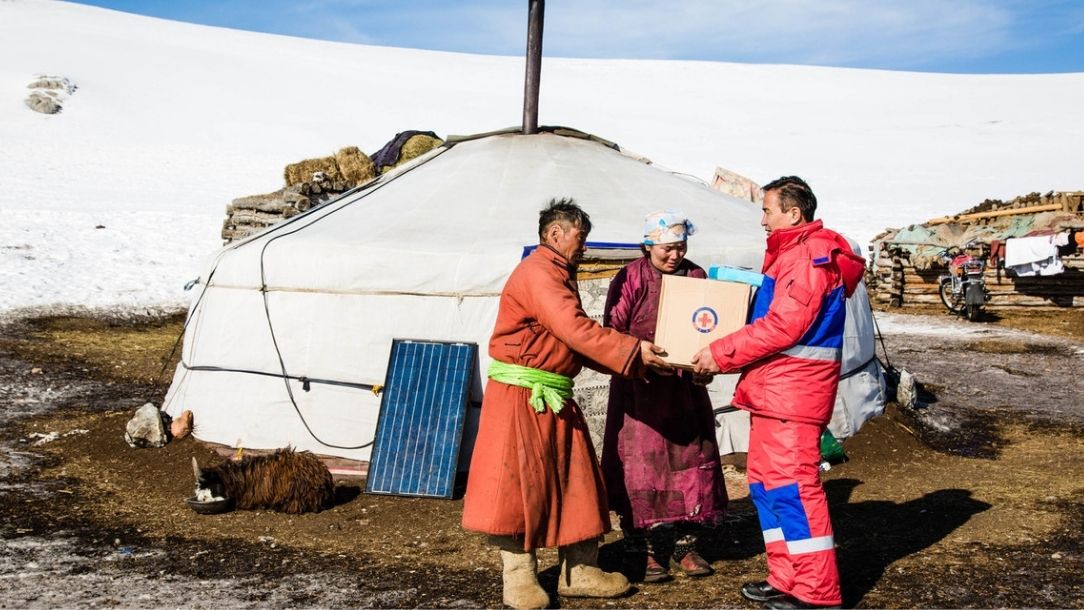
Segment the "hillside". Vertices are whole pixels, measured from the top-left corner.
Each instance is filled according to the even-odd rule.
[[[299,159],[328,155],[347,145],[372,153],[399,131],[428,128],[443,137],[518,125],[521,119],[523,59],[341,44],[177,23],[62,2],[6,0],[0,8],[0,169],[4,178],[0,204],[5,220],[0,227],[0,313],[22,309],[121,308],[137,311],[182,307],[188,299],[181,286],[199,274],[200,262],[218,247],[224,207],[234,198],[282,188],[281,167]],[[547,59],[543,63],[540,124],[565,124],[610,139],[669,168],[708,180],[719,165],[763,183],[782,174],[801,174],[817,189],[825,222],[864,242],[885,227],[898,227],[954,211],[972,202],[1029,192],[1080,189],[1079,149],[1084,139],[1084,75],[972,76],[709,62]],[[40,74],[68,78],[76,87],[58,114],[39,114],[26,107],[27,88]]]

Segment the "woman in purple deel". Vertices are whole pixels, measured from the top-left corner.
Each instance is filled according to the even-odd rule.
[[[629,570],[635,579],[641,570],[643,582],[659,582],[671,578],[665,563],[689,576],[707,576],[714,571],[696,550],[698,533],[721,522],[728,499],[719,458],[712,407],[702,379],[694,380],[692,372],[679,370],[673,375],[664,376],[649,372],[646,379],[612,378],[601,462],[611,509],[618,513],[624,534]],[[693,224],[679,211],[667,210],[647,215],[642,243],[643,257],[619,270],[609,289],[604,317],[604,325],[645,340],[654,341],[663,273],[705,279],[705,270],[686,259],[687,237],[694,232]]]

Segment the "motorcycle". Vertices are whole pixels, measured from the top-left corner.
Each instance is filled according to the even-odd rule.
[[[940,253],[941,258],[948,268],[948,273],[939,276],[939,295],[942,302],[949,312],[954,314],[965,315],[969,321],[977,321],[982,316],[982,308],[990,299],[990,294],[985,285],[984,273],[986,264],[980,245],[969,244],[962,253],[957,249],[949,249]],[[976,250],[980,251],[978,257],[971,254]]]

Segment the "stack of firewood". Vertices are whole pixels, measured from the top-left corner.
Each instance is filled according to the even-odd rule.
[[[984,223],[1000,217],[1058,211],[1071,212],[1081,212],[1082,197],[1080,192],[1056,192],[1052,191],[1042,195],[1035,192],[1006,201],[988,199],[971,209],[956,215],[932,219],[926,225],[942,224],[951,222],[966,223]]]
[[[234,199],[227,207],[221,235],[226,243],[245,238],[296,215],[336,199],[344,193],[374,178],[375,172],[372,160],[355,146],[341,150],[332,156],[307,160],[285,166],[284,175],[287,186],[275,192]]]
[[[318,186],[319,191],[314,192],[312,187],[315,183],[306,182],[287,187],[271,193],[237,198],[228,205],[221,235],[225,243],[243,239],[291,217],[336,198],[348,189],[344,185],[332,186],[328,188]]]
[[[1084,256],[1076,255],[1060,257],[1065,271],[1059,275],[1024,277],[1011,277],[1005,269],[988,266],[984,272],[984,280],[991,297],[987,307],[993,309],[1004,307],[1055,307],[1084,306]],[[891,257],[876,264],[874,274],[878,277],[872,289],[874,301],[894,307],[913,305],[942,305],[939,280],[941,275],[948,273],[947,268],[937,268],[920,271],[911,266],[906,258]]]

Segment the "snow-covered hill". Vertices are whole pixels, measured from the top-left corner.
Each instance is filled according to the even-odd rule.
[[[134,310],[177,307],[188,301],[181,286],[199,273],[199,262],[217,248],[224,207],[233,197],[279,189],[283,165],[354,144],[371,153],[401,130],[426,128],[444,136],[515,126],[521,122],[523,59],[341,44],[177,23],[62,2],[38,0],[0,0],[0,314],[24,308],[104,307]],[[803,175],[817,191],[826,223],[864,242],[881,230],[964,209],[988,197],[1007,198],[1030,191],[1084,189],[1084,74],[981,76],[699,62],[546,59],[543,65],[539,123],[566,125],[600,135],[672,169],[708,179],[718,164],[763,183],[785,173]],[[27,87],[40,73],[69,77],[78,87],[58,115],[42,115],[26,108]]]

